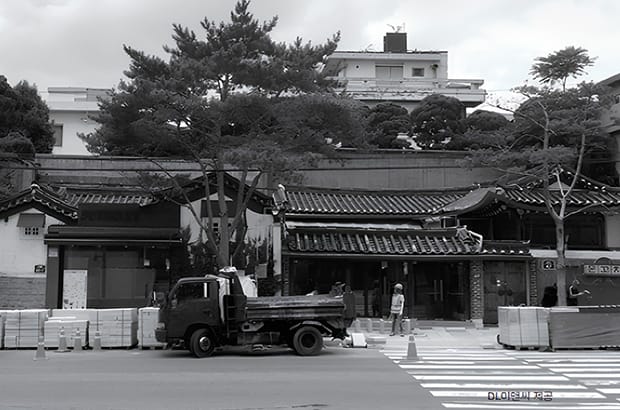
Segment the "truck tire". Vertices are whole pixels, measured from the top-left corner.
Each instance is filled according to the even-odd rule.
[[[214,352],[215,348],[215,340],[211,332],[208,329],[202,328],[194,331],[191,337],[190,342],[189,350],[198,358],[202,358],[210,356]]]
[[[303,326],[295,332],[293,339],[293,347],[297,354],[303,356],[310,356],[317,355],[321,350],[323,346],[323,338],[320,332],[317,328],[310,326]]]

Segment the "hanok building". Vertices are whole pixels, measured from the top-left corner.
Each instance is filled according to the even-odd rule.
[[[482,188],[471,190],[413,191],[364,191],[290,187],[287,193],[287,210],[282,221],[285,232],[282,252],[284,292],[302,294],[316,289],[324,293],[337,281],[348,283],[356,295],[358,315],[373,314],[373,294],[378,290],[381,314],[387,314],[392,285],[400,281],[405,287],[406,313],[418,319],[471,320],[477,323],[497,323],[497,307],[504,305],[539,305],[543,289],[555,282],[556,253],[554,226],[545,208],[543,192],[535,187],[525,189]],[[617,229],[620,219],[616,212],[620,207],[620,192],[612,188],[592,184],[583,178],[583,186],[569,197],[569,211],[582,211],[566,219],[568,279],[578,277],[595,296],[592,300],[584,300],[582,304],[611,303],[617,296],[610,285],[620,286],[620,282],[610,274],[595,273],[597,261],[620,269],[620,236]],[[560,192],[553,192],[551,197],[556,201]]]
[[[84,308],[134,307],[147,306],[152,299],[154,291],[167,291],[173,283],[173,278],[188,275],[183,269],[187,253],[187,245],[199,237],[198,223],[180,201],[170,201],[159,199],[149,192],[142,192],[134,187],[124,189],[70,188],[34,184],[29,188],[0,203],[0,250],[0,307],[15,308],[49,307]],[[272,249],[271,245],[273,226],[270,197],[256,192],[248,201],[247,222],[248,240],[262,249]],[[207,206],[213,206],[214,197],[205,200],[200,184],[189,186],[188,197],[201,219],[206,217]],[[228,208],[234,209],[235,205],[231,200],[239,189],[239,181],[227,175],[225,188]],[[259,264],[266,265],[267,257],[264,253],[254,261],[254,270]],[[183,232],[188,232],[189,236],[184,238]]]

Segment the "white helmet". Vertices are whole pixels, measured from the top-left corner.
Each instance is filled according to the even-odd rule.
[[[398,289],[402,290],[403,289],[403,285],[399,283],[398,283],[394,285],[394,289]]]

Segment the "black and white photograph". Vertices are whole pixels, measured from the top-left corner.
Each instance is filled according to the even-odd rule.
[[[227,0],[0,0],[0,410],[232,410],[519,409],[620,410],[620,52],[620,2],[613,0],[343,1]]]

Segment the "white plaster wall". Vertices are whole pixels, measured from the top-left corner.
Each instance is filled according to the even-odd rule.
[[[63,126],[63,137],[62,146],[54,146],[52,153],[58,155],[92,155],[87,150],[84,142],[78,137],[78,133],[82,133],[86,134],[94,131],[100,125],[87,116],[94,113],[87,111],[54,111],[50,110],[50,121]]]
[[[19,212],[5,219],[0,220],[0,276],[35,277],[45,277],[46,273],[34,273],[34,265],[47,265],[47,245],[44,244],[44,235],[49,225],[63,224],[56,219],[46,215],[45,220],[45,226],[41,229],[41,233],[36,237],[29,238],[24,236],[21,232],[23,228],[17,227],[17,222],[19,218]],[[23,211],[21,213],[34,213],[41,214],[39,210],[31,209]]]
[[[607,247],[611,249],[620,249],[620,215],[606,215],[606,239]]]

